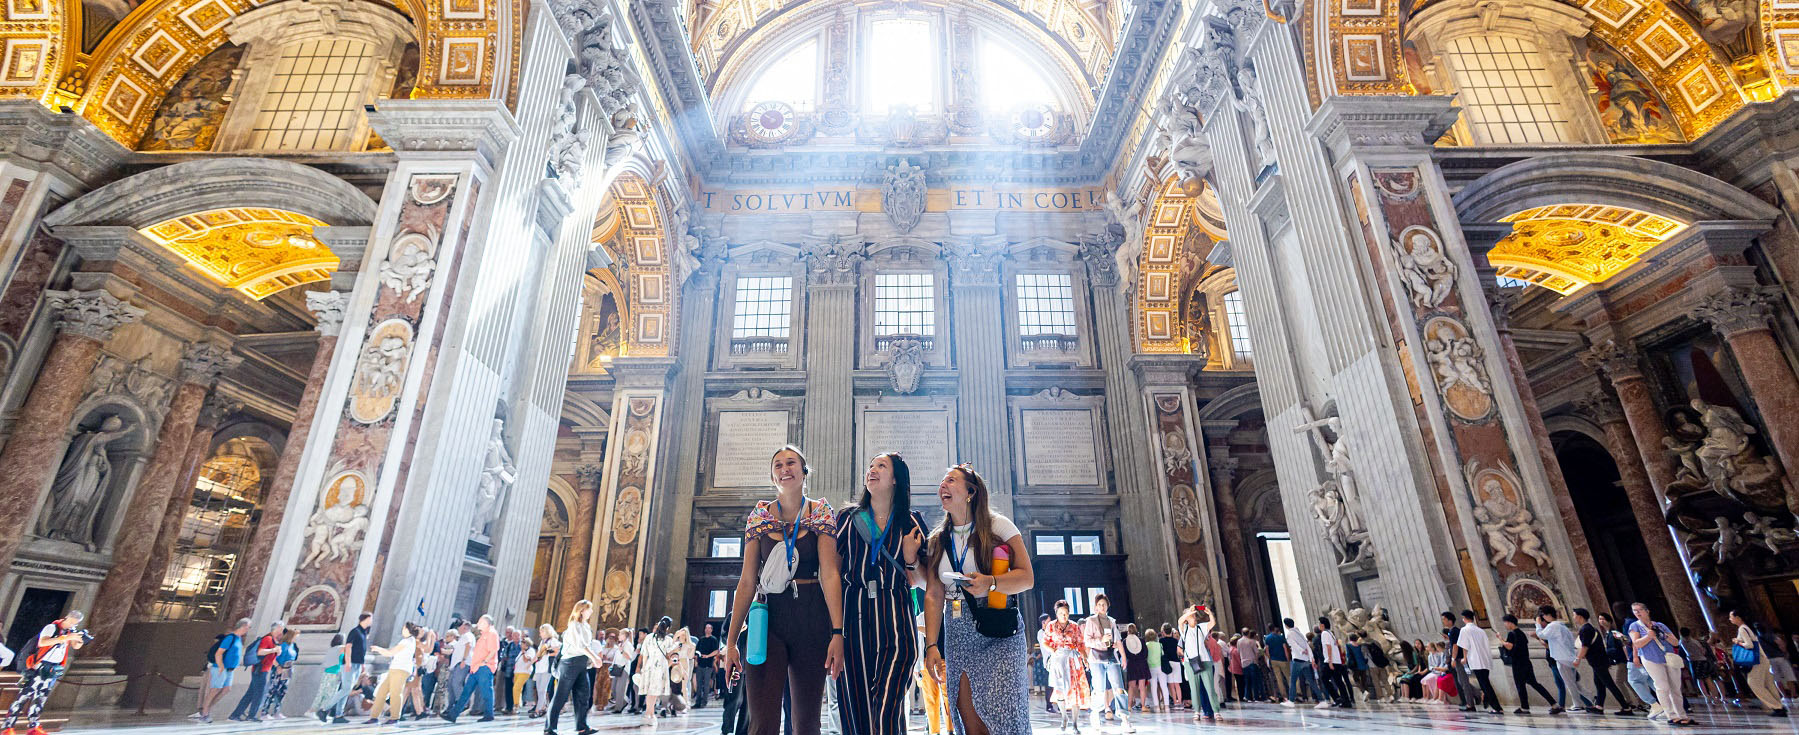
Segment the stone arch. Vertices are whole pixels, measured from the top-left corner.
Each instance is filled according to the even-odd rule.
[[[1780,213],[1770,204],[1726,182],[1687,168],[1656,160],[1602,153],[1570,152],[1526,159],[1498,168],[1463,188],[1454,198],[1460,220],[1466,223],[1489,223],[1526,209],[1577,202],[1607,205],[1654,213],[1688,222],[1723,220],[1770,221]]]
[[[624,326],[624,354],[632,356],[669,356],[675,353],[679,289],[678,265],[671,243],[668,211],[656,189],[644,175],[631,166],[612,181],[607,193],[616,211],[609,214],[602,206],[602,220],[610,214],[617,219],[614,235],[607,239],[617,244],[614,254],[621,265],[624,302],[620,309],[632,315],[632,321]]]
[[[107,225],[143,228],[178,216],[228,207],[260,207],[301,213],[332,225],[367,225],[375,218],[377,203],[353,185],[318,169],[283,160],[233,157],[184,161],[136,174],[100,187],[48,214],[44,220],[45,227]]]
[[[1261,410],[1262,406],[1257,383],[1250,382],[1236,386],[1221,393],[1206,403],[1197,413],[1197,421],[1225,420],[1239,418],[1252,412]]]
[[[1184,300],[1184,286],[1193,274],[1203,269],[1204,258],[1214,241],[1195,216],[1204,188],[1196,192],[1172,175],[1158,187],[1142,216],[1141,252],[1137,255],[1135,285],[1137,314],[1134,320],[1138,352],[1189,354],[1195,350],[1181,326]],[[1206,238],[1203,246],[1192,245],[1197,238]]]

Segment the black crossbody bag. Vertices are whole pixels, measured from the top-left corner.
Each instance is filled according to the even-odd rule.
[[[992,608],[975,605],[975,598],[965,587],[960,590],[965,600],[965,606],[972,618],[977,632],[986,637],[1000,639],[1012,637],[1019,632],[1021,625],[1021,616],[1018,608],[1010,605],[1002,608]]]

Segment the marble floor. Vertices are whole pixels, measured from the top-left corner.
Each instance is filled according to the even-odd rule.
[[[1799,734],[1799,719],[1775,719],[1755,711],[1730,707],[1694,707],[1699,726],[1676,728],[1635,717],[1562,715],[1500,716],[1463,714],[1450,707],[1415,705],[1383,705],[1351,710],[1318,710],[1255,704],[1228,712],[1215,724],[1198,724],[1186,713],[1143,716],[1132,721],[1140,735],[1218,731],[1249,731],[1279,735],[1326,730],[1347,735],[1445,731],[1479,735],[1497,733],[1636,735],[1674,730],[1695,735]],[[134,735],[238,735],[267,732],[276,735],[369,735],[416,732],[434,735],[523,735],[542,732],[543,720],[503,716],[491,723],[475,723],[467,719],[455,726],[436,720],[383,727],[358,725],[325,726],[312,719],[291,719],[253,724],[171,722],[168,716],[121,714],[78,716],[73,726],[61,732],[79,735],[127,730]],[[721,712],[715,705],[690,715],[663,720],[654,726],[644,726],[639,718],[619,715],[596,716],[589,722],[604,735],[709,735],[717,733]],[[1034,732],[1057,733],[1056,721],[1038,706],[1034,714]],[[561,730],[565,735],[575,733],[572,720],[564,719]],[[922,718],[918,718],[912,733],[923,735]],[[1107,728],[1098,735],[1118,735],[1119,730]]]

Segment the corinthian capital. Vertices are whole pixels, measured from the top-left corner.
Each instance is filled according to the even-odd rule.
[[[180,376],[183,381],[203,385],[210,385],[222,375],[242,362],[242,358],[231,354],[231,347],[212,342],[201,342],[188,345],[181,359],[180,368]]]
[[[1764,287],[1729,287],[1720,292],[1701,299],[1691,310],[1692,316],[1711,325],[1720,335],[1727,338],[1744,333],[1768,328],[1773,306],[1777,297],[1773,289]]]
[[[1621,406],[1610,396],[1602,393],[1588,396],[1577,399],[1574,404],[1574,412],[1588,418],[1601,425],[1625,420]]]
[[[56,314],[55,327],[60,331],[104,343],[111,339],[116,327],[138,321],[146,314],[145,310],[122,300],[103,290],[85,292],[69,291],[46,291],[47,303]]]
[[[861,264],[866,259],[865,246],[859,242],[844,242],[839,236],[833,236],[825,241],[807,244],[802,247],[801,255],[806,261],[811,274],[812,283],[819,285],[853,285]]]
[[[1006,256],[1003,246],[973,242],[961,243],[945,243],[942,256],[950,268],[951,284],[960,286],[971,285],[998,286],[1000,276],[1000,266]]]
[[[1621,345],[1610,338],[1579,355],[1579,360],[1588,367],[1602,372],[1614,381],[1642,377],[1639,356],[1634,347],[1627,344]]]
[[[307,306],[317,318],[317,330],[322,336],[336,337],[339,333],[349,298],[348,293],[340,291],[316,291],[306,293]]]
[[[1124,239],[1124,229],[1116,225],[1109,225],[1104,231],[1083,236],[1079,246],[1079,255],[1086,263],[1091,284],[1100,287],[1117,287],[1120,277],[1117,259],[1117,251]]]
[[[221,395],[215,390],[207,395],[203,401],[195,425],[201,427],[217,427],[225,417],[242,409],[243,405]]]
[[[597,489],[602,470],[600,466],[592,464],[584,464],[576,467],[576,475],[578,480],[581,484],[581,489],[588,490]]]

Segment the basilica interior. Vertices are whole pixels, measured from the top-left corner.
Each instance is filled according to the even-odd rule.
[[[1117,619],[1155,625],[1202,601],[1235,628],[1333,614],[1432,639],[1440,610],[1473,608],[1485,626],[1544,604],[1602,610],[1641,600],[1670,622],[1711,630],[1740,608],[1777,630],[1799,631],[1799,345],[1799,2],[1761,0],[6,0],[0,38],[0,620],[13,648],[69,609],[85,609],[94,636],[69,676],[114,683],[58,690],[60,706],[174,701],[191,652],[239,617],[288,623],[314,651],[368,610],[380,631],[483,613],[520,628],[564,619],[577,599],[593,600],[599,627],[722,621],[733,602],[746,512],[771,495],[767,458],[785,443],[807,451],[810,495],[848,505],[873,454],[898,450],[913,469],[914,506],[935,519],[940,472],[969,462],[1033,549],[1037,588],[1020,599],[1028,620],[1064,599],[1081,615],[1102,592]],[[314,687],[320,660],[306,658],[293,686]]]

